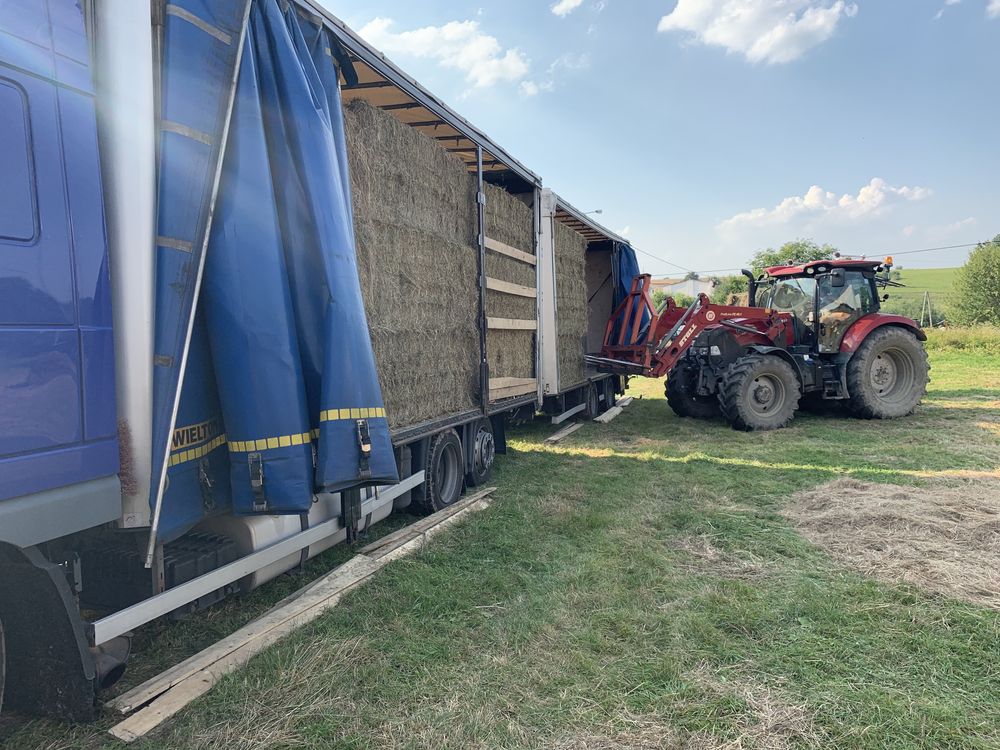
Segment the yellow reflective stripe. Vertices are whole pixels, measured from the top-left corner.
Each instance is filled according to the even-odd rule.
[[[386,414],[384,407],[367,407],[363,408],[348,408],[324,410],[320,412],[320,422],[344,420],[371,419],[378,418],[385,418]]]
[[[254,452],[283,447],[297,446],[311,443],[312,439],[310,432],[242,441],[230,441],[228,445],[231,452]]]
[[[174,466],[204,457],[227,442],[224,434],[216,437],[204,444],[196,447],[180,451],[170,454],[169,465]]]

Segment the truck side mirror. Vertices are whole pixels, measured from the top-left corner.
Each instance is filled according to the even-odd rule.
[[[835,288],[841,288],[845,286],[845,275],[843,269],[835,268],[830,273],[831,286]]]

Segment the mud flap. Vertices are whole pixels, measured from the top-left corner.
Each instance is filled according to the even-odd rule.
[[[70,721],[92,721],[95,714],[96,667],[88,645],[76,602],[62,567],[49,562],[35,547],[23,549],[0,543],[0,617],[3,621],[6,639],[7,672],[4,699],[5,707],[29,714],[50,716]]]

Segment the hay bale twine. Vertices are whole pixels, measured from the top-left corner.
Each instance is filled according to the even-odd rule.
[[[344,114],[353,203],[358,267],[373,348],[391,428],[398,428],[476,408],[479,399],[478,372],[479,367],[476,185],[462,161],[442,149],[437,143],[362,100],[354,100],[345,105]]]

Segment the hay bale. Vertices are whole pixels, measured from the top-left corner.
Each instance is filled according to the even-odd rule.
[[[476,408],[479,400],[478,373],[479,358],[477,262],[478,257],[475,182],[461,161],[448,153],[435,142],[364,101],[354,100],[345,105],[344,116],[350,170],[359,273],[372,343],[390,424],[394,429]]]
[[[586,379],[585,361],[588,314],[587,286],[585,269],[587,241],[582,235],[560,223],[554,222],[557,320],[558,334],[559,390],[565,390],[581,383]]]
[[[534,254],[534,218],[532,209],[521,200],[499,187],[487,183],[484,187],[486,199],[484,212],[487,236],[530,254]],[[491,377],[535,377],[535,332],[527,330],[489,330],[487,334],[487,355]],[[536,288],[535,267],[512,258],[490,251],[486,251],[486,276],[528,287]],[[487,290],[486,314],[492,317],[537,320],[536,299]]]

